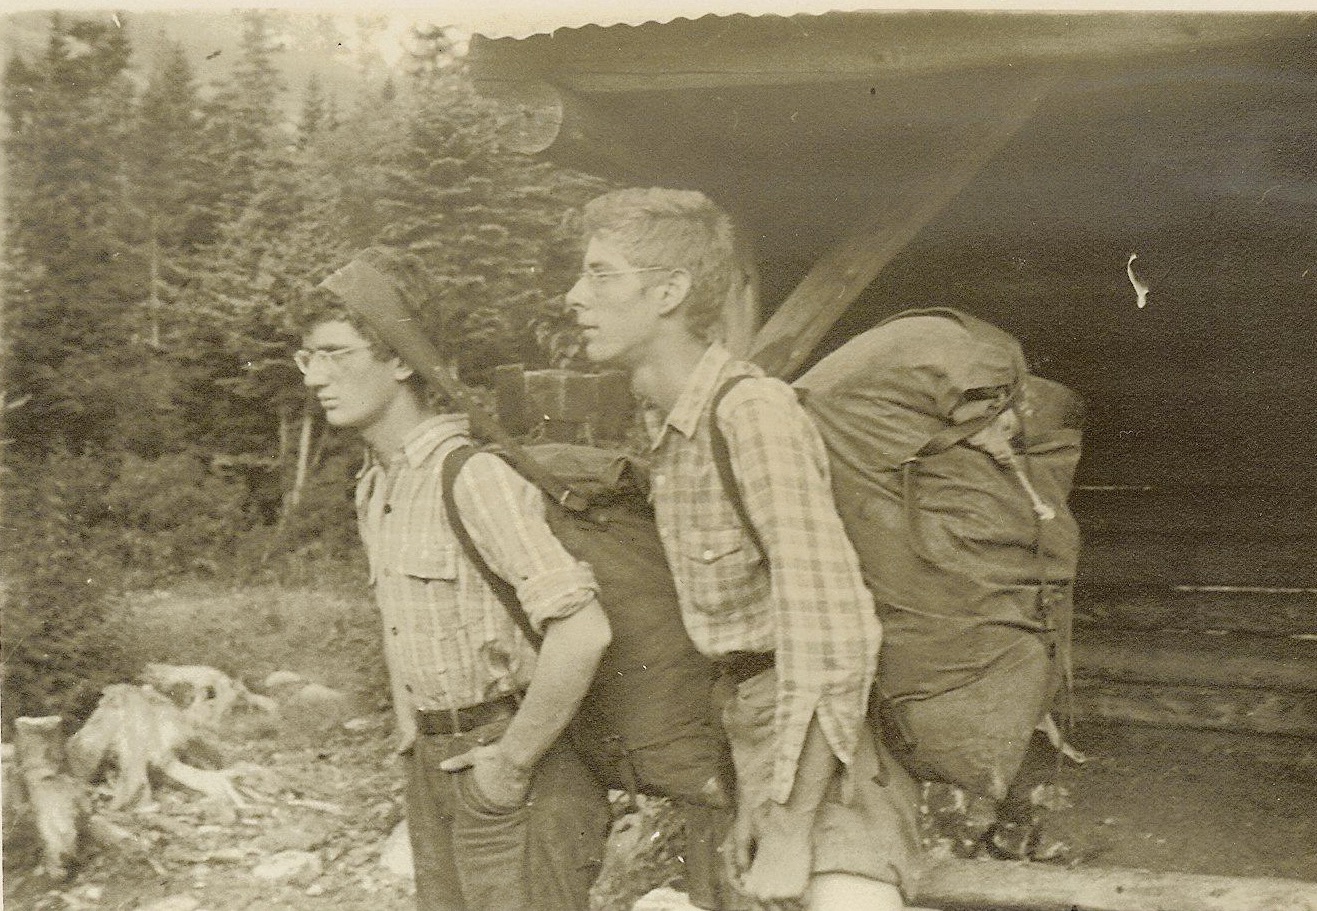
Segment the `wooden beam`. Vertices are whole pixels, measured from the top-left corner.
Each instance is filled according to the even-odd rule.
[[[971,67],[1094,62],[1110,66],[1113,61],[1164,56],[1188,48],[1199,53],[1210,46],[1248,40],[1277,27],[1258,16],[1182,13],[1061,16],[1023,13],[988,15],[960,12],[859,11],[800,17],[709,17],[637,27],[569,28],[521,39],[473,37],[468,59],[477,78],[523,78],[536,73],[582,94],[669,91],[810,84],[901,76],[916,78]]]
[[[791,378],[829,328],[893,258],[968,185],[977,173],[995,157],[1008,140],[1032,117],[1050,86],[1050,80],[1026,81],[1015,93],[1003,92],[1004,99],[997,111],[983,111],[981,131],[967,137],[943,164],[913,182],[865,226],[834,247],[811,270],[757,334],[751,357],[771,375]]]
[[[501,146],[523,154],[534,154],[544,151],[556,140],[562,128],[565,115],[564,100],[559,90],[546,82],[521,78],[506,79],[489,79],[478,81],[475,86],[480,94],[494,103],[496,136]]]
[[[476,82],[477,92],[494,103],[496,136],[502,146],[518,153],[530,155],[548,152],[595,173],[608,173],[622,179],[645,182],[654,171],[654,163],[628,144],[630,133],[626,125],[602,114],[590,102],[563,88],[539,80],[487,78]]]
[[[918,904],[948,911],[1164,911],[1317,911],[1317,884],[1276,878],[1251,878],[1154,872],[1117,868],[1062,869],[1046,865],[985,860],[947,860],[936,865],[921,878],[915,898]]]

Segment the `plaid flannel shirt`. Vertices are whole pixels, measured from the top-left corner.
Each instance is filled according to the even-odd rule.
[[[835,510],[825,445],[790,387],[748,363],[735,361],[721,345],[711,346],[666,418],[651,410],[646,416],[653,443],[653,497],[659,531],[674,574],[685,625],[700,652],[715,657],[734,651],[775,651],[779,684],[774,727],[778,748],[769,796],[782,803],[790,796],[808,725],[815,714],[835,756],[850,767],[876,670],[881,631],[870,594],[864,586],[857,557]],[[713,395],[726,379],[739,375],[758,377],[738,384],[723,400],[717,417],[726,437],[744,503],[768,554],[759,555],[723,488],[711,452],[709,421]]]
[[[411,710],[448,710],[477,705],[526,688],[533,672],[536,654],[456,540],[442,502],[441,471],[445,456],[470,440],[465,415],[439,415],[420,424],[386,466],[371,452],[358,477],[356,496],[359,530],[369,559],[371,579],[383,625],[385,651],[401,731],[411,730]],[[567,552],[546,524],[543,493],[493,454],[476,454],[465,464],[454,485],[455,503],[476,546],[494,571],[512,583],[534,627],[542,631],[547,620],[568,616],[594,599],[598,589],[591,569]]]

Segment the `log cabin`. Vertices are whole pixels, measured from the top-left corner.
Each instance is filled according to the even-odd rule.
[[[1258,739],[1259,747],[1313,757],[1317,730],[1317,316],[1317,13],[980,13],[960,11],[882,11],[790,16],[714,16],[637,24],[587,25],[525,36],[475,35],[467,61],[480,89],[501,104],[507,146],[626,184],[702,189],[731,213],[755,244],[761,280],[758,310],[742,316],[738,347],[773,373],[791,378],[865,328],[909,306],[955,305],[1007,329],[1021,339],[1033,370],[1079,391],[1087,403],[1085,449],[1071,502],[1086,537],[1077,585],[1077,691],[1080,716],[1124,723],[1202,729]],[[1036,880],[970,895],[984,872],[946,870],[928,893],[948,906],[983,907],[1028,893],[1017,907],[1051,907]],[[1176,881],[1147,899],[1149,907],[1261,907],[1261,885],[1213,905],[1220,885]],[[1115,875],[1091,907],[1131,908],[1150,880]],[[1317,896],[1281,889],[1273,907],[1317,907]]]

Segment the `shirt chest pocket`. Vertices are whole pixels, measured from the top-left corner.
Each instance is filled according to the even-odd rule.
[[[695,607],[707,613],[716,613],[736,608],[761,596],[760,558],[755,547],[741,529],[734,528],[700,529],[688,538],[681,549],[686,577],[690,580],[689,601]]]
[[[443,546],[422,542],[405,544],[399,552],[396,568],[400,574],[423,581],[457,581],[457,548],[453,545]]]

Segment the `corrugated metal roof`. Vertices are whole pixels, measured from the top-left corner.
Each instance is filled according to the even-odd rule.
[[[492,4],[472,4],[466,24],[470,31],[488,38],[522,38],[549,34],[562,29],[621,28],[670,23],[681,20],[696,20],[711,16],[769,15],[779,17],[819,15],[830,12],[875,9],[909,9],[913,4],[896,5],[873,1],[848,3],[843,0],[628,0],[565,0],[552,5]]]
[[[501,2],[459,0],[443,4],[444,18],[474,34],[490,38],[525,38],[566,29],[625,28],[718,16],[770,16],[788,18],[854,11],[893,12],[952,10],[987,12],[1198,12],[1295,12],[1317,10],[1317,0],[1122,0],[1013,0],[1006,4],[980,0],[782,0],[559,0],[551,5],[538,0],[505,0]]]

